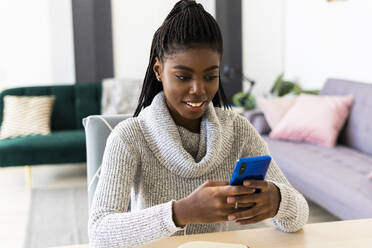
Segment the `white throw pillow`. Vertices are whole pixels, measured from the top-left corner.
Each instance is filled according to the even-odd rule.
[[[41,134],[45,135],[50,134],[51,130],[50,124],[55,98],[54,96],[12,96],[8,95],[4,97],[3,119],[0,131],[0,139],[12,138],[21,136]]]
[[[257,100],[259,109],[263,112],[268,123],[271,129],[274,129],[283,117],[288,111],[295,103],[297,98],[297,96],[287,96],[285,97],[280,97],[262,98],[258,98]]]
[[[136,79],[132,79],[120,78],[122,79],[114,78],[104,79],[102,83],[102,90],[101,111],[102,115],[128,114],[134,114],[138,104],[139,97],[141,93],[142,85],[142,80]]]

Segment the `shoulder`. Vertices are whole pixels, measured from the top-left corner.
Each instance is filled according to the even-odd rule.
[[[138,122],[138,118],[136,117],[131,117],[129,118],[124,120],[117,124],[112,131],[112,132],[109,137],[114,137],[120,139],[123,143],[128,144],[135,144],[141,141],[139,139],[142,137],[142,133]]]
[[[241,132],[245,131],[246,132],[255,132],[255,129],[248,119],[247,119],[243,116],[239,114],[235,111],[231,109],[225,109],[217,107],[215,107],[216,114],[219,119],[221,123],[228,123],[232,125],[233,125],[235,130]]]
[[[232,110],[225,110],[221,108],[216,108],[216,113],[219,119],[225,120],[225,122],[221,122],[222,126],[225,130],[226,125],[232,125],[233,129],[234,137],[235,142],[239,143],[244,144],[248,152],[254,154],[258,152],[261,153],[267,153],[267,147],[266,143],[261,136],[250,122],[248,119]]]

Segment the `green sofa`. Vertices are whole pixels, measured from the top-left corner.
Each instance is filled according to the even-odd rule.
[[[82,119],[90,115],[100,114],[101,110],[102,83],[79,83],[74,85],[39,86],[14,88],[4,90],[0,95],[0,123],[2,123],[3,116],[3,99],[5,95],[30,96],[55,95],[55,100],[51,122],[51,127],[52,133],[49,135],[36,135],[0,140],[0,167],[50,164],[73,163],[86,162],[86,155],[85,136],[82,124]]]

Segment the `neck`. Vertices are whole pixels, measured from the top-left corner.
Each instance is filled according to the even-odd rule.
[[[193,121],[189,123],[181,122],[183,123],[177,123],[176,119],[175,122],[178,125],[183,127],[191,132],[196,133],[200,133],[200,127],[201,117],[200,119]]]
[[[177,112],[171,110],[167,103],[167,107],[169,111],[172,118],[176,124],[176,125],[181,126],[193,133],[200,133],[200,125],[202,118],[201,116],[200,118],[194,120],[186,119],[178,114]]]
[[[194,133],[200,133],[200,128],[201,118],[193,120],[189,120],[177,115],[177,114],[172,113],[172,111],[170,111],[172,118],[176,124],[176,125],[181,126],[190,131]]]

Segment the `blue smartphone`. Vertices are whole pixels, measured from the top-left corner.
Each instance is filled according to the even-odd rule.
[[[271,161],[271,157],[267,155],[266,156],[248,157],[243,158],[239,158],[236,162],[230,182],[230,185],[243,185],[243,181],[248,179],[263,180],[264,180],[267,171],[270,163]]]

